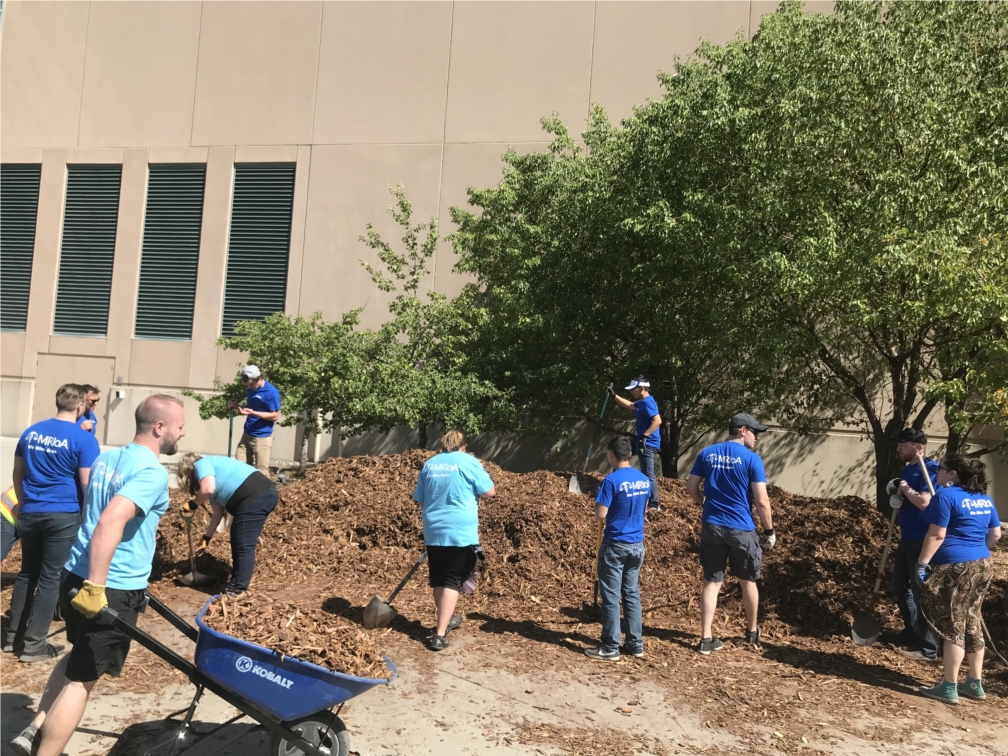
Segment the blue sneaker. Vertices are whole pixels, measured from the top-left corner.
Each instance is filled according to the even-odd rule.
[[[967,676],[965,683],[957,685],[957,691],[959,696],[965,697],[974,700],[986,700],[986,695],[980,679],[974,679]]]
[[[948,682],[943,680],[933,687],[923,687],[919,688],[919,693],[926,697],[949,704],[956,705],[959,701],[958,691],[956,683]]]

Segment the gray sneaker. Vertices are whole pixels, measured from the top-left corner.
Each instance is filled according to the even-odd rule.
[[[18,756],[32,756],[33,750],[33,744],[37,734],[38,729],[32,725],[28,725],[9,743],[11,750]]]
[[[594,660],[601,661],[618,662],[620,659],[620,655],[619,651],[605,651],[600,647],[585,649],[584,652],[587,657]]]
[[[65,645],[59,645],[47,644],[44,650],[37,654],[22,654],[18,659],[24,663],[32,663],[46,661],[56,658],[63,653],[65,649]]]
[[[703,655],[708,655],[713,652],[723,649],[724,645],[720,639],[716,638],[705,638],[700,641],[698,648],[699,653]]]
[[[462,625],[463,621],[463,614],[457,613],[452,616],[447,626],[446,635],[447,633],[457,629]]]

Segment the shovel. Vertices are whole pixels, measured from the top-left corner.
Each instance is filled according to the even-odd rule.
[[[368,629],[383,628],[388,626],[398,613],[390,604],[420,567],[427,555],[426,549],[392,593],[387,601],[383,601],[380,595],[375,595],[364,608],[363,617],[363,626]]]
[[[595,426],[586,457],[581,473],[583,474],[586,470],[600,426],[600,424],[605,412],[612,387],[614,382],[609,382],[606,394],[601,411]],[[569,492],[579,495],[583,493],[580,488],[577,474],[573,474],[570,479],[568,488]]]
[[[601,608],[599,599],[598,560],[598,556],[602,544],[605,522],[599,519],[598,524],[596,544],[596,556],[594,573],[593,600],[590,604],[588,601],[582,603],[582,610],[590,616],[597,617],[601,615]]]
[[[192,520],[192,516],[187,516],[183,514],[182,517],[186,524],[191,572],[178,578],[179,582],[186,586],[195,587],[207,584],[213,580],[213,577],[199,573],[195,570],[194,551],[191,524]]]

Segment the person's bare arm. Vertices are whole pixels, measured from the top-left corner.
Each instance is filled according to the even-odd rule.
[[[204,539],[209,542],[216,530],[220,522],[223,518],[226,512],[225,508],[217,503],[211,503],[211,517],[204,535]]]
[[[89,556],[88,579],[94,585],[105,585],[113,556],[121,541],[126,524],[142,511],[132,501],[122,496],[115,495],[100,516],[89,544]]]
[[[917,561],[921,564],[927,565],[938,550],[945,538],[947,529],[934,524],[930,524],[929,529],[924,539],[919,557]]]
[[[689,496],[698,504],[703,504],[704,497],[701,488],[703,482],[703,478],[693,474],[689,474],[686,484],[686,489]]]
[[[485,493],[481,494],[482,497],[489,498],[494,497],[496,492],[495,491],[495,487],[492,487],[490,490]]]
[[[987,548],[991,550],[994,546],[1001,537],[1002,533],[1001,527],[991,527],[987,532],[985,540]]]
[[[240,407],[239,412],[243,415],[250,415],[268,421],[275,422],[279,419],[280,413],[279,411],[268,412],[266,411],[259,411],[253,410],[247,407]]]
[[[755,502],[756,510],[762,526],[765,531],[772,531],[773,529],[771,506],[765,482],[752,482],[751,489]]]
[[[928,505],[932,497],[929,491],[919,492],[910,487],[906,480],[900,481],[900,490],[905,500],[909,502],[919,510],[924,510]]]
[[[24,492],[23,485],[26,474],[26,463],[23,457],[15,457],[13,471],[13,485],[17,499],[18,504],[12,513],[16,520],[20,509],[24,501]]]
[[[595,514],[596,520],[601,521],[605,521],[608,511],[609,507],[601,504],[596,504],[595,509]]]
[[[633,407],[633,401],[625,399],[617,394],[613,393],[613,397],[616,402],[620,405],[625,408],[629,408]]]
[[[90,467],[86,468],[78,468],[78,475],[80,482],[82,491],[86,491],[88,484],[89,479]]]
[[[200,480],[199,488],[195,496],[195,502],[197,507],[209,501],[212,496],[215,492],[215,476],[207,476]]]

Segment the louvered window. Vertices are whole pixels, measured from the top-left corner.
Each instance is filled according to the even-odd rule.
[[[68,335],[106,336],[107,328],[121,179],[121,165],[69,165],[54,325],[54,333]]]
[[[261,320],[273,313],[284,310],[285,304],[295,173],[295,163],[237,163],[235,167],[235,176],[223,315],[222,332],[224,336],[232,336],[235,322],[242,320]]]
[[[205,178],[205,164],[177,163],[150,165],[135,330],[135,335],[140,338],[187,340],[191,338],[196,287]]]
[[[0,291],[0,331],[24,331],[26,326],[33,257],[41,168],[39,164],[5,164],[0,167]]]

